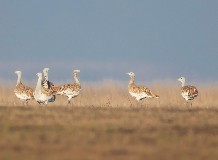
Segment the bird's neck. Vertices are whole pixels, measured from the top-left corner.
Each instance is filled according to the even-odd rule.
[[[180,82],[182,83],[182,87],[186,86],[185,85],[185,81]]]
[[[75,83],[80,84],[79,80],[78,79],[77,75],[74,75],[74,79]]]
[[[37,91],[41,91],[41,85],[42,77],[38,77],[37,86],[36,84],[36,89]]]
[[[134,84],[134,77],[132,75],[130,78],[129,86],[130,85]]]
[[[45,80],[49,81],[48,80],[48,74],[45,74],[44,76]]]
[[[20,84],[21,82],[21,74],[18,74],[17,84],[16,85]]]

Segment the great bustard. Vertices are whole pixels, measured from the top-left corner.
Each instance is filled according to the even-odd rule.
[[[44,78],[41,83],[42,86],[44,90],[46,90],[48,92],[53,92],[53,97],[52,98],[47,101],[49,102],[54,102],[56,98],[55,93],[56,91],[55,90],[56,86],[51,82],[49,81],[48,76],[48,71],[51,69],[47,68],[44,68],[43,70]]]
[[[153,93],[152,93],[150,89],[144,86],[137,86],[134,82],[135,74],[132,72],[128,72],[130,73],[126,73],[130,76],[130,81],[128,87],[129,92],[132,97],[133,97],[138,101],[139,101],[146,98],[159,98],[159,96]]]
[[[79,70],[73,70],[74,82],[72,83],[67,84],[60,86],[57,90],[56,94],[66,96],[68,97],[68,104],[70,104],[72,98],[74,98],[78,96],[80,92],[81,88],[81,85],[78,79],[78,73],[81,71]]]
[[[15,73],[16,73],[18,77],[16,86],[14,90],[14,92],[18,99],[19,98],[24,104],[28,104],[28,100],[32,99],[33,97],[33,89],[29,87],[24,85],[21,81],[21,77],[22,73],[21,71],[15,71]]]
[[[38,79],[36,87],[34,93],[34,97],[36,101],[40,104],[46,104],[46,106],[50,98],[51,100],[53,97],[54,96],[52,91],[50,90],[46,90],[42,87],[41,83],[42,79],[42,73],[38,73],[36,74],[38,77]]]
[[[180,79],[176,79],[181,82],[182,85],[181,92],[182,97],[187,101],[185,102],[191,102],[191,107],[192,106],[192,102],[191,101],[196,97],[198,96],[198,91],[196,87],[194,86],[189,85],[185,85],[185,78],[183,77],[178,78]]]

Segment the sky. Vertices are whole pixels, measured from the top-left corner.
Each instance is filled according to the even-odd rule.
[[[44,67],[50,67],[49,75],[50,81],[68,81],[72,79],[72,69],[81,69],[80,77],[80,81],[88,81],[93,82],[107,80],[126,81],[130,79],[125,73],[132,71],[135,72],[137,81],[149,82],[157,80],[175,80],[181,76],[185,76],[190,82],[209,82],[218,81],[218,0],[182,0],[180,1],[170,0],[62,0],[0,0],[0,80],[11,81],[16,81],[15,70],[22,70],[22,79],[31,81],[36,79],[36,73],[41,72]]]

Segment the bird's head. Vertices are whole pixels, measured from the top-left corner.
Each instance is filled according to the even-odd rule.
[[[44,68],[43,71],[44,75],[48,74],[49,68]]]
[[[185,77],[181,77],[177,79],[179,81],[183,83],[185,82]]]
[[[40,79],[42,76],[42,72],[41,74],[40,72],[36,74]]]
[[[130,73],[125,73],[127,74],[131,77],[135,77],[135,74],[132,72],[128,72]]]
[[[73,70],[73,74],[76,75],[81,72],[79,71],[81,70]]]
[[[15,71],[15,74],[19,75],[20,73],[21,75],[21,71]]]

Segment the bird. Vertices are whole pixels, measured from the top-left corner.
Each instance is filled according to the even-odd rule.
[[[53,92],[50,90],[45,90],[42,86],[41,81],[42,83],[42,73],[38,72],[40,73],[35,74],[39,77],[38,78],[37,84],[35,90],[33,94],[35,99],[39,104],[43,104],[48,105],[46,104],[50,101],[48,100],[53,98]]]
[[[55,94],[56,90],[55,91],[56,87],[53,83],[49,81],[48,76],[48,71],[51,69],[47,68],[44,68],[43,70],[44,78],[41,83],[41,84],[45,91],[46,90],[50,92],[53,92],[53,96],[50,100],[49,98],[49,102],[53,102],[57,99],[56,98]]]
[[[65,84],[61,86],[59,86],[56,92],[57,95],[61,95],[69,97],[68,98],[68,104],[72,103],[71,102],[71,99],[77,97],[79,94],[81,90],[81,85],[78,79],[78,73],[80,73],[80,70],[73,70],[74,83],[73,81],[73,83]]]
[[[46,89],[50,89],[51,87],[51,90],[53,85],[54,87],[54,84],[53,83],[49,81],[48,76],[48,71],[51,69],[47,68],[45,68],[43,69],[44,79],[42,81],[42,87]]]
[[[144,86],[139,86],[134,83],[135,74],[132,72],[128,72],[130,73],[125,73],[128,74],[130,77],[130,81],[128,87],[129,92],[131,96],[135,98],[138,102],[143,99],[148,98],[159,98],[159,96],[155,94],[148,88]]]
[[[181,77],[177,79],[177,80],[181,82],[182,85],[181,92],[182,97],[187,101],[185,102],[191,102],[191,106],[192,106],[192,102],[190,101],[194,100],[194,98],[198,96],[198,91],[196,87],[194,86],[189,85],[185,85],[185,77]]]
[[[21,77],[22,73],[21,71],[15,71],[15,75],[16,73],[18,77],[15,89],[14,88],[14,92],[17,98],[19,98],[24,104],[28,104],[28,100],[34,99],[33,98],[33,89],[29,87],[24,85],[21,81]]]

